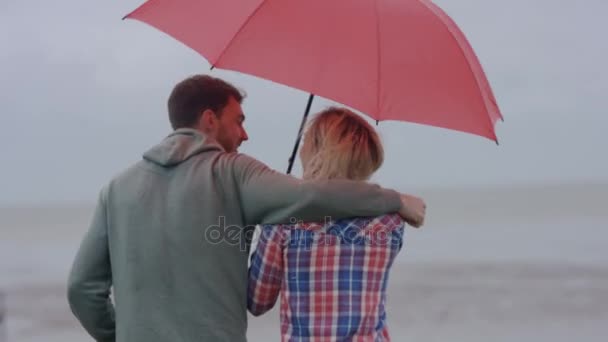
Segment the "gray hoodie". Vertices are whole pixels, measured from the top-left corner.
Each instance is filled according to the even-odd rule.
[[[373,216],[398,211],[401,202],[396,192],[365,183],[343,180],[307,182],[273,171],[260,162],[243,154],[225,152],[219,144],[193,129],[179,129],[144,154],[143,159],[116,177],[102,189],[94,216],[73,263],[68,284],[68,298],[72,311],[91,336],[99,341],[141,342],[246,341],[247,316],[246,312],[249,239],[254,226],[261,223],[284,223],[298,221],[322,221],[326,215],[336,219],[355,216]],[[109,298],[113,286],[114,302]]]

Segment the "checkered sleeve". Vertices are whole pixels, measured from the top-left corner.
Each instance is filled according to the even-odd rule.
[[[258,316],[263,314],[271,309],[274,305],[280,292],[283,276],[283,251],[285,232],[282,225],[263,225],[257,247],[251,259],[251,264],[249,269],[248,292],[248,298],[247,303],[248,309],[253,315]]]

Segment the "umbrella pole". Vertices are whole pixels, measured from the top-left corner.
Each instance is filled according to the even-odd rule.
[[[309,114],[314,97],[314,94],[311,93],[309,97],[307,105],[303,116],[297,137],[291,157],[289,159],[289,165],[287,170],[287,174],[291,174],[291,172],[296,155],[302,136],[305,125],[307,120],[308,114]]]

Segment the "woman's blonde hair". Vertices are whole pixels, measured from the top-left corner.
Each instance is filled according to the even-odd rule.
[[[384,152],[380,139],[371,125],[361,117],[346,108],[331,107],[315,115],[304,135],[304,140],[300,156],[304,171],[303,179],[328,179],[337,178],[357,180],[366,180],[383,164]]]

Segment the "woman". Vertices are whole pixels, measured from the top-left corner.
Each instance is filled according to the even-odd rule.
[[[263,225],[257,248],[253,255],[249,272],[248,309],[253,315],[261,315],[273,307],[280,292],[281,295],[281,336],[283,341],[389,341],[385,309],[388,274],[393,261],[401,248],[404,223],[398,214],[391,214],[378,217],[364,217],[333,221],[327,219],[322,223],[297,223],[290,225]],[[366,180],[383,164],[383,149],[377,133],[363,118],[344,108],[331,108],[318,114],[306,132],[300,156],[303,166],[304,178],[317,180],[337,178],[357,180]]]

